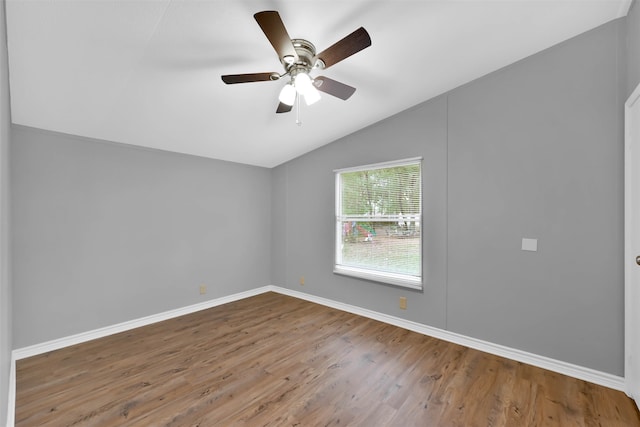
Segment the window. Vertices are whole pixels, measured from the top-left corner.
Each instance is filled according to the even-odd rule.
[[[348,275],[416,289],[422,289],[422,231],[421,202],[421,158],[410,159],[346,169],[336,170],[336,228],[335,273]]]

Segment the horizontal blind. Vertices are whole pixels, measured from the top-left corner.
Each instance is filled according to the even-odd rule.
[[[397,165],[387,163],[382,167],[371,166],[365,170],[352,168],[337,173],[336,225],[337,229],[336,268],[343,268],[367,271],[376,274],[404,277],[411,281],[421,280],[422,263],[421,258],[421,219],[421,168],[420,161],[415,159],[409,162],[403,160]]]

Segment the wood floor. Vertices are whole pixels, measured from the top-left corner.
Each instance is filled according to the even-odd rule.
[[[620,392],[446,342],[372,320],[275,293],[265,294],[19,361],[17,365],[16,426],[23,426],[444,426],[640,426],[640,416],[633,402]]]

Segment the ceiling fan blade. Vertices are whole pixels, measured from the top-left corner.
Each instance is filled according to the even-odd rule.
[[[362,27],[342,39],[323,51],[316,55],[314,59],[323,61],[325,69],[370,46],[371,44],[371,40],[367,31]]]
[[[279,77],[279,73],[270,72],[265,73],[253,73],[247,74],[225,75],[221,76],[222,80],[227,84],[232,84],[253,82],[277,80]]]
[[[319,90],[326,93],[341,99],[346,100],[353,95],[356,90],[356,88],[350,86],[334,80],[324,76],[320,76],[315,78],[314,79],[314,86]]]
[[[293,58],[293,62],[298,60],[297,54],[285,27],[277,11],[264,11],[254,14],[254,17],[275,50],[281,60],[285,57],[289,56]]]
[[[292,110],[293,106],[288,105],[281,102],[280,102],[276,111],[276,113],[284,113],[289,112]]]

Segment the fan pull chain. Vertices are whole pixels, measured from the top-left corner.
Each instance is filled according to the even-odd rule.
[[[302,122],[300,119],[300,97],[298,93],[296,93],[295,106],[296,104],[296,123],[298,126],[302,126]]]

